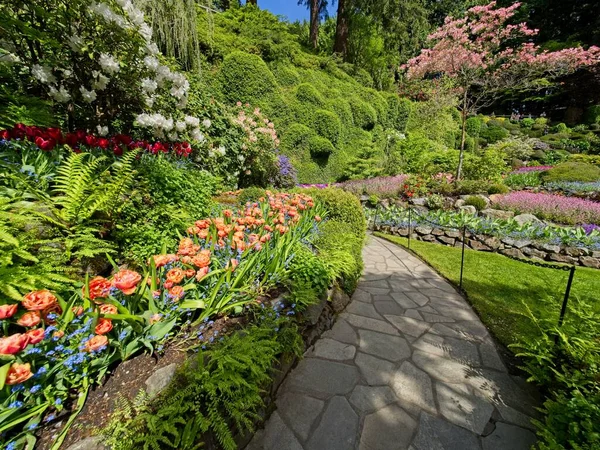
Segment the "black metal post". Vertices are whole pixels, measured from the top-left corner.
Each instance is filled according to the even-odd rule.
[[[567,307],[573,280],[576,268],[575,266],[572,266],[570,270],[569,275],[568,281],[560,314],[558,325],[558,328],[562,326],[566,312]]]
[[[412,216],[412,209],[413,208],[409,207],[409,211],[408,230],[408,248],[410,251],[411,238],[412,230],[411,232]]]
[[[463,281],[464,262],[465,252],[466,231],[466,226],[467,225],[463,226],[462,241],[462,249],[461,260],[460,279],[459,286],[462,291]]]

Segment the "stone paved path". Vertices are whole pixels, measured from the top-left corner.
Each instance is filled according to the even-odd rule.
[[[521,379],[508,374],[488,332],[471,308],[449,283],[421,261],[395,245],[371,236],[364,250],[365,273],[351,302],[330,331],[326,332],[288,377],[279,390],[276,411],[247,448],[253,450],[393,450],[398,449],[421,450],[527,450],[536,440],[529,422],[536,404],[532,393]]]

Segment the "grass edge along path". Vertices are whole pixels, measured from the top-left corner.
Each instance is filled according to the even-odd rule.
[[[465,256],[463,286],[467,299],[485,324],[499,342],[506,346],[535,336],[537,329],[528,316],[528,308],[536,317],[557,322],[567,283],[568,272],[534,266],[511,259],[497,253],[476,251],[466,249]],[[411,250],[448,280],[458,287],[460,274],[461,248],[411,240]],[[595,306],[595,310],[600,310],[600,270],[577,267],[571,292],[570,301],[582,300]],[[374,235],[400,246],[407,247],[407,239],[375,231]],[[567,321],[569,316],[569,308],[567,308]]]

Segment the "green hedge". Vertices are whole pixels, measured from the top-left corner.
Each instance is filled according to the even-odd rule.
[[[302,103],[308,104],[320,107],[324,105],[324,100],[322,96],[316,88],[311,84],[307,83],[303,83],[298,85],[296,89],[296,99]]]
[[[349,101],[353,116],[355,125],[365,130],[372,130],[377,122],[377,113],[374,108],[359,98],[357,97],[351,97]]]
[[[317,110],[312,117],[312,128],[317,134],[329,140],[334,145],[336,145],[340,137],[342,130],[342,123],[339,117],[333,112],[325,110]]]
[[[600,168],[584,162],[566,162],[556,166],[543,175],[544,182],[557,182],[562,181],[573,182],[577,181],[582,182],[592,182],[600,180]]]
[[[366,229],[366,219],[361,204],[357,197],[350,193],[337,188],[328,188],[326,189],[309,189],[305,192],[310,195],[317,201],[323,204],[327,210],[329,219],[343,222],[349,225],[353,234],[359,238],[364,238]]]
[[[225,57],[218,76],[218,81],[222,95],[228,101],[233,103],[239,101],[254,104],[274,92],[277,88],[277,83],[275,77],[266,64],[259,56],[242,52],[236,51]]]
[[[325,158],[332,154],[335,150],[335,148],[331,142],[326,138],[316,135],[314,135],[309,138],[309,144],[310,153],[313,158]]]

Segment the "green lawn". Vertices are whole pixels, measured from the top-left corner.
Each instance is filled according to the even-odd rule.
[[[536,328],[526,314],[528,306],[535,316],[557,322],[568,278],[568,272],[538,267],[516,261],[495,253],[466,250],[463,286],[471,303],[487,326],[500,342],[506,345],[512,344],[536,333]],[[458,285],[460,272],[461,249],[412,240],[411,249],[449,280]],[[592,305],[600,312],[600,270],[577,267],[571,293],[571,299],[580,299]],[[375,235],[403,246],[407,246],[407,239],[375,232]]]

